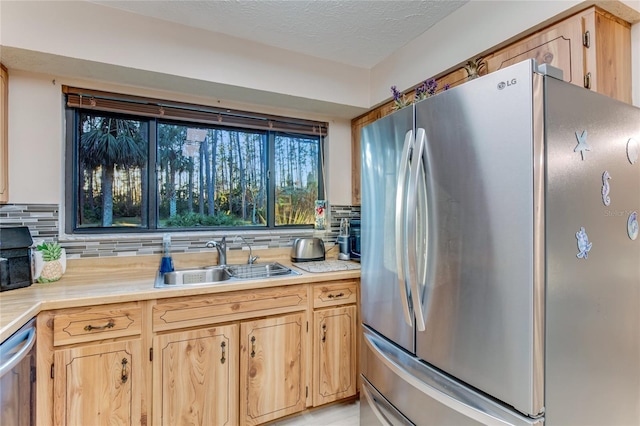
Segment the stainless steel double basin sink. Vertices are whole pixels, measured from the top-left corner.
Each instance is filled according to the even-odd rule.
[[[157,275],[154,287],[159,288],[192,285],[201,285],[225,283],[237,281],[284,277],[294,275],[299,275],[299,273],[277,262],[257,264],[238,264],[187,269],[175,271]]]

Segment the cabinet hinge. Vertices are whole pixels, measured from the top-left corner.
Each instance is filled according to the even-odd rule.
[[[307,334],[309,330],[309,323],[310,322],[306,321],[306,330]]]
[[[54,365],[53,363],[51,364],[50,375],[51,379],[54,379]]]
[[[591,47],[590,46],[590,33],[591,32],[587,31],[585,33],[584,31],[582,38],[583,46],[587,48]]]
[[[306,386],[306,396],[304,397],[308,397],[308,386]]]

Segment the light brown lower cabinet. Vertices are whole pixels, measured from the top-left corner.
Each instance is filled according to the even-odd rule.
[[[314,311],[313,374],[313,405],[317,406],[355,395],[357,382],[356,345],[356,305]]]
[[[153,383],[154,401],[154,425],[204,425],[232,426],[238,424],[238,324],[231,324],[198,330],[175,332],[154,337]]]
[[[54,424],[69,426],[76,425],[80,426],[89,425],[95,426],[108,425],[135,425],[147,423],[142,417],[141,406],[144,385],[142,377],[143,363],[141,340],[136,340],[94,345],[58,350],[54,352],[54,377],[53,390]]]
[[[306,396],[306,352],[306,311],[297,313],[245,322],[241,323],[240,364],[240,417],[242,425],[255,425],[301,411],[305,408]]]
[[[37,426],[66,425],[123,425],[162,426],[177,425],[216,426],[257,425],[303,411],[312,405],[320,405],[356,394],[356,351],[357,280],[341,280],[315,285],[296,285],[118,304],[82,307],[41,312],[38,317]]]

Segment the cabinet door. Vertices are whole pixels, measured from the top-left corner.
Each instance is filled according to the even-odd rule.
[[[54,425],[90,425],[94,426],[105,425],[135,425],[146,424],[146,414],[141,413],[143,396],[141,344],[140,340],[129,341],[74,348],[56,351],[54,355]]]
[[[592,8],[582,13],[584,29],[588,36],[585,59],[585,74],[587,78],[584,85],[595,91],[627,103],[632,103],[632,97],[631,54],[631,28],[630,24],[597,8]]]
[[[584,70],[583,66],[584,58],[582,41],[583,27],[581,16],[575,15],[510,45],[486,57],[485,60],[488,72],[492,72],[528,59],[536,59],[538,64],[548,64],[562,70],[564,80],[580,86],[584,85]]]
[[[234,324],[201,330],[175,332],[155,337],[153,346],[155,354],[153,369],[154,397],[154,425],[172,425],[229,426],[237,424],[238,402],[238,325]]]
[[[318,311],[314,312],[314,328],[313,345],[314,349],[313,384],[313,405],[316,406],[354,395],[356,391],[356,305]]]
[[[240,393],[240,419],[242,424],[257,424],[301,411],[305,408],[306,396],[305,371],[305,354],[306,312],[292,314],[241,323],[241,341],[240,345],[241,357],[240,376],[241,380]]]
[[[8,166],[9,162],[8,157],[8,73],[5,67],[0,64],[0,203],[6,203],[8,200]]]

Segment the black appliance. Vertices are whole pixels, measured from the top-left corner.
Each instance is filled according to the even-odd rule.
[[[361,253],[361,239],[360,235],[361,227],[361,221],[359,217],[357,218],[352,218],[350,221],[350,234],[349,238],[350,252],[350,256],[351,260],[360,261]]]
[[[30,248],[33,243],[28,227],[11,227],[9,228],[0,228],[0,291],[5,291],[30,286],[32,282],[31,257],[31,252]]]

